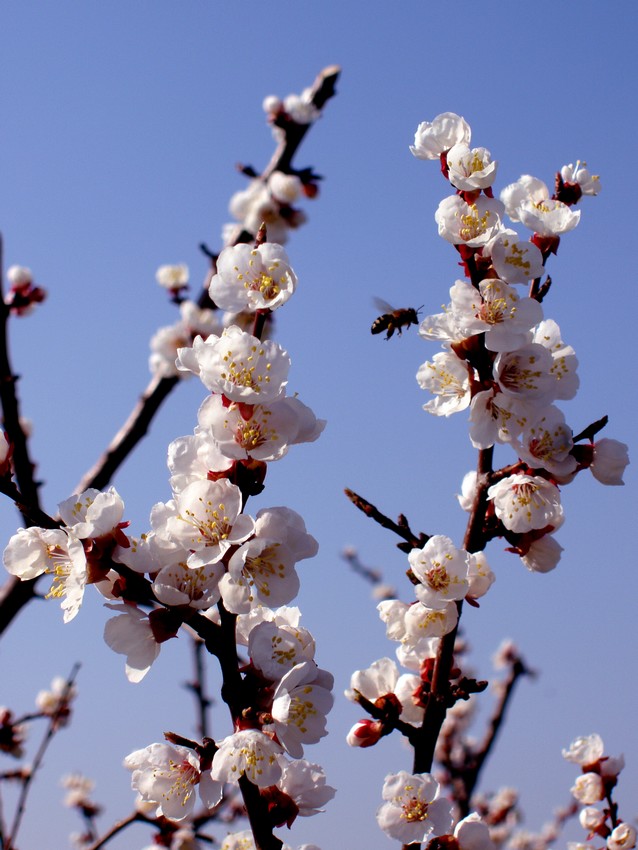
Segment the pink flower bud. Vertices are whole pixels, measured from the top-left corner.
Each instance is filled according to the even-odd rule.
[[[351,729],[346,738],[348,745],[355,747],[370,747],[377,743],[382,735],[382,726],[380,722],[366,719],[357,722]]]

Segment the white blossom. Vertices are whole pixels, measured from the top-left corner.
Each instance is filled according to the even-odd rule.
[[[189,281],[189,270],[187,264],[176,264],[172,265],[168,264],[159,267],[156,272],[156,280],[159,285],[169,290],[178,290],[187,286]]]
[[[423,409],[432,414],[442,416],[448,416],[467,408],[470,403],[470,378],[467,364],[456,356],[453,352],[446,351],[435,354],[432,361],[422,364],[419,368],[417,374],[417,381],[420,387],[429,391],[437,397],[423,405]]]
[[[439,796],[441,787],[429,773],[412,774],[402,771],[386,776],[383,789],[383,797],[386,801],[377,812],[377,821],[381,829],[391,837],[406,845],[414,843],[420,844],[427,839],[452,832],[452,821],[451,802]]]
[[[277,540],[259,537],[255,537],[242,545],[232,556],[228,564],[228,571],[221,580],[220,589],[225,606],[233,613],[240,614],[246,613],[255,605],[281,606],[293,600],[298,592],[300,584],[295,568],[295,560],[292,552],[284,545]]]
[[[574,786],[570,789],[572,794],[579,803],[586,805],[590,805],[605,799],[605,791],[604,784],[601,777],[598,773],[588,772],[577,777]]]
[[[580,211],[574,211],[567,205],[557,200],[546,199],[535,204],[530,201],[522,203],[520,211],[520,220],[523,225],[542,236],[557,236],[574,229],[580,221]]]
[[[237,617],[236,626],[237,643],[248,647],[251,631],[263,622],[271,622],[278,626],[295,629],[299,628],[301,613],[297,606],[282,606],[274,610],[264,606],[257,606],[246,613]]]
[[[261,787],[277,784],[281,776],[282,768],[280,759],[283,749],[269,737],[260,731],[249,729],[236,732],[218,743],[218,749],[214,756],[211,773],[213,778],[220,782],[237,783],[241,775],[245,775],[254,784]]]
[[[457,605],[453,602],[448,602],[443,607],[434,609],[417,602],[409,607],[405,614],[405,627],[407,634],[417,638],[441,637],[453,630],[458,620]]]
[[[52,583],[46,597],[61,599],[64,623],[68,622],[76,616],[82,603],[87,577],[87,562],[83,544],[76,536],[61,529],[46,530],[34,526],[28,529],[20,529],[11,537],[3,554],[4,564],[8,572],[22,580],[33,579],[45,573],[52,575]]]
[[[535,328],[533,341],[545,347],[552,356],[553,363],[550,370],[556,382],[553,394],[554,399],[568,400],[573,398],[578,390],[579,380],[577,373],[578,362],[573,348],[562,341],[559,327],[555,321],[550,319],[545,319]]]
[[[191,345],[195,336],[199,335],[205,338],[212,334],[217,334],[221,332],[221,324],[215,311],[205,308],[200,308],[195,302],[185,299],[179,306],[181,317],[175,324],[158,329],[151,339],[150,343],[149,370],[155,375],[162,377],[179,377],[184,378],[191,377],[189,372],[180,371],[177,367],[176,360],[179,349]]]
[[[280,171],[275,171],[268,177],[268,187],[271,193],[276,200],[283,204],[290,204],[297,200],[301,193],[303,186],[302,182],[298,176],[294,174],[287,174]]]
[[[271,242],[266,242],[256,247],[242,243],[224,248],[217,261],[217,273],[213,276],[209,288],[210,297],[219,308],[233,312],[240,312],[247,309],[253,310],[264,309],[274,310],[283,305],[291,296],[296,288],[297,278],[289,263],[288,257],[281,245]]]
[[[481,195],[469,205],[460,195],[452,195],[441,201],[435,214],[435,220],[438,226],[439,235],[452,244],[477,248],[482,247],[495,237],[501,229],[501,222],[504,210],[503,204],[498,200]]]
[[[38,692],[35,702],[38,711],[52,718],[57,713],[59,714],[58,721],[58,725],[66,725],[68,718],[68,708],[70,704],[77,696],[77,689],[74,685],[69,683],[64,677],[56,676],[51,683],[50,690],[42,690]]]
[[[588,195],[593,196],[599,194],[601,190],[600,179],[599,175],[591,175],[586,166],[586,162],[577,160],[575,164],[571,163],[562,167],[560,171],[562,180],[566,183],[577,183],[579,186],[583,195]]]
[[[312,123],[319,117],[320,111],[315,105],[312,100],[312,89],[306,88],[299,94],[290,94],[284,98],[283,107],[285,111],[295,123],[303,125]]]
[[[394,692],[399,675],[396,663],[391,659],[386,657],[373,662],[367,669],[355,671],[351,677],[349,689],[345,691],[345,697],[352,701],[356,699],[355,691],[361,693],[364,697],[373,702],[380,697]]]
[[[188,562],[189,567],[198,567],[219,561],[232,545],[242,543],[253,533],[254,520],[246,514],[240,513],[242,505],[242,495],[238,487],[224,478],[216,481],[195,480],[176,496],[172,510],[167,506],[169,513],[166,519],[164,536],[191,551]]]
[[[475,394],[472,399],[470,411],[470,427],[469,436],[474,447],[481,449],[488,448],[497,443],[509,443],[522,431],[535,413],[535,408],[533,400],[527,400],[522,396],[504,392],[495,387]]]
[[[464,144],[469,145],[471,134],[470,127],[462,117],[450,112],[445,112],[435,117],[432,122],[424,122],[420,123],[415,134],[414,146],[409,147],[412,153],[417,158],[429,160],[437,159],[456,144]]]
[[[508,215],[512,221],[521,221],[526,227],[543,236],[556,236],[569,231],[576,227],[580,219],[580,212],[571,210],[567,205],[559,201],[550,199],[549,190],[544,182],[528,175],[523,175],[518,181],[505,187],[500,196],[504,204]]]
[[[320,670],[314,662],[301,662],[284,675],[274,692],[271,712],[277,737],[288,752],[295,758],[301,758],[303,754],[303,745],[315,743],[327,734],[325,726],[326,716],[333,704],[333,697],[330,690],[333,684],[332,676]]]
[[[540,406],[550,404],[556,397],[557,389],[555,377],[552,371],[554,364],[551,354],[542,344],[532,343],[510,352],[502,352],[498,354],[494,363],[494,377],[502,392],[533,403]]]
[[[491,247],[491,257],[493,265],[498,277],[510,284],[524,284],[533,279],[540,278],[545,271],[541,252],[539,248],[531,242],[520,241],[516,236],[502,235],[496,239]]]
[[[570,744],[569,749],[562,749],[562,756],[568,761],[579,765],[582,767],[595,764],[604,756],[604,745],[601,737],[595,733],[590,734],[592,735],[578,737]]]
[[[402,707],[400,718],[406,722],[418,726],[422,724],[424,713],[424,707],[418,704],[416,695],[418,692],[422,683],[421,676],[417,673],[403,673],[398,677],[394,692]],[[423,655],[422,660],[429,656]]]
[[[171,488],[176,495],[180,493],[194,480],[209,480],[209,471],[224,472],[232,466],[232,459],[223,454],[206,429],[196,426],[193,435],[181,437],[174,440],[169,444],[167,462],[171,474],[170,481]]]
[[[505,478],[488,489],[488,499],[493,501],[496,514],[507,529],[518,533],[522,533],[536,529],[543,529],[549,526],[555,527],[562,519],[562,507],[560,503],[560,494],[557,487],[542,477],[526,475],[518,473]]]
[[[537,413],[533,421],[529,422],[518,437],[513,439],[512,444],[521,459],[531,468],[542,468],[558,476],[565,476],[575,471],[578,462],[570,453],[573,447],[572,432],[565,422],[564,413],[553,405],[546,409]]]
[[[635,828],[629,824],[625,823],[620,823],[612,830],[611,834],[607,839],[607,850],[630,850],[636,846],[636,840],[637,834]]]
[[[219,562],[196,568],[190,568],[184,561],[162,568],[155,578],[152,585],[153,591],[157,599],[166,605],[177,606],[186,606],[196,610],[209,608],[219,600],[220,596],[219,583],[224,571],[223,565]]]
[[[221,453],[228,458],[241,459],[250,458],[266,461],[278,460],[286,454],[290,445],[317,439],[325,425],[325,421],[317,419],[309,408],[294,397],[285,397],[266,404],[248,405],[226,401],[219,393],[206,398],[199,410],[198,421],[210,436]]]
[[[274,682],[279,680],[290,670],[299,663],[314,660],[315,646],[314,638],[308,630],[298,626],[293,626],[286,623],[278,623],[273,620],[259,623],[251,630],[248,639],[248,654],[255,668],[266,678]]]
[[[71,808],[92,805],[90,797],[95,785],[94,781],[87,777],[78,773],[64,775],[60,781],[61,786],[69,790],[68,791],[63,802],[65,806]]]
[[[128,604],[115,605],[107,604],[108,608],[120,612],[105,623],[104,636],[105,642],[116,653],[126,655],[126,661],[125,670],[128,680],[133,683],[137,683],[142,680],[159,654],[160,646],[155,637],[147,615],[135,606]]]
[[[527,343],[530,337],[529,330],[543,319],[542,307],[536,300],[529,298],[520,298],[516,290],[506,283],[496,278],[489,278],[480,282],[478,290],[467,281],[457,280],[450,292],[452,302],[451,307],[456,324],[462,335],[466,337],[485,332],[485,345],[488,350],[496,352],[514,351]]]
[[[554,569],[557,565],[561,557],[563,547],[557,542],[552,534],[544,534],[541,538],[533,541],[525,554],[521,556],[521,560],[526,568],[532,572],[545,573]]]
[[[493,850],[494,844],[490,836],[490,831],[488,826],[476,812],[473,812],[459,821],[454,829],[454,836],[458,843],[460,850]]]
[[[448,178],[451,184],[460,191],[471,192],[488,188],[492,185],[496,177],[497,162],[492,160],[490,151],[482,147],[472,149],[465,143],[457,143],[447,151]]]
[[[624,485],[623,476],[625,468],[629,463],[628,446],[620,441],[607,438],[603,438],[593,443],[593,459],[589,468],[596,480],[605,485]]]
[[[292,761],[287,761],[282,770],[281,778],[278,784],[279,788],[293,800],[299,810],[298,815],[304,817],[311,816],[324,810],[322,807],[334,797],[336,792],[334,788],[326,783],[325,772],[321,766],[302,759]]]
[[[132,771],[131,783],[134,790],[138,791],[144,801],[157,804],[157,813],[173,820],[181,821],[190,815],[194,807],[198,789],[203,802],[207,809],[217,804],[222,797],[222,785],[211,780],[207,773],[202,773],[198,756],[191,750],[182,746],[165,743],[155,743],[132,753],[125,758],[123,766]]]
[[[437,609],[445,608],[448,602],[463,599],[468,591],[468,571],[467,552],[456,548],[451,539],[443,535],[432,535],[422,549],[412,549],[408,556],[411,570],[420,583],[416,588],[417,597],[427,607]]]
[[[477,474],[476,470],[470,470],[464,475],[461,486],[461,493],[456,495],[459,502],[461,509],[467,512],[471,511],[476,497]]]
[[[192,347],[179,349],[177,360],[178,370],[195,372],[210,391],[223,393],[230,400],[253,404],[270,402],[283,395],[291,360],[286,351],[270,339],[262,341],[234,326],[224,329],[221,338],[210,334],[205,341],[199,336],[194,339]]]
[[[113,533],[120,522],[124,511],[124,503],[114,487],[110,487],[107,491],[101,492],[93,488],[88,489],[79,495],[75,495],[65,500],[58,505],[60,517],[75,537],[81,539],[101,537]]]
[[[466,596],[472,599],[477,599],[485,595],[496,579],[496,577],[487,562],[484,552],[471,553],[473,554],[468,553],[468,573],[467,577],[469,585]]]
[[[7,269],[6,276],[9,283],[14,287],[20,287],[29,284],[33,282],[33,274],[30,268],[17,265],[12,265]]]
[[[589,832],[592,833],[605,823],[606,817],[604,813],[596,808],[594,807],[588,806],[581,809],[579,816],[579,821],[582,827]]]

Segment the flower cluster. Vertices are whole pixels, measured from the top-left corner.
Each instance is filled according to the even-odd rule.
[[[452,112],[419,125],[411,151],[418,159],[437,160],[454,193],[440,203],[434,217],[441,237],[455,247],[466,275],[449,289],[449,302],[442,312],[426,316],[418,328],[422,338],[440,342],[442,350],[418,369],[417,382],[433,396],[423,409],[441,417],[469,409],[471,443],[479,452],[478,472],[466,474],[459,502],[470,514],[463,548],[457,548],[447,536],[412,534],[403,515],[396,525],[354,493],[351,501],[404,538],[398,547],[407,553],[414,600],[386,599],[377,606],[389,639],[399,643],[396,656],[405,673],[391,658],[384,658],[353,674],[347,695],[370,715],[356,723],[346,738],[351,746],[368,747],[398,730],[415,750],[415,772],[389,774],[382,791],[385,802],[376,816],[381,829],[405,846],[435,840],[436,846],[491,848],[506,820],[508,837],[515,819],[515,800],[486,806],[460,821],[452,833],[454,814],[436,779],[429,772],[436,757],[462,814],[469,811],[478,771],[487,753],[463,739],[471,716],[470,696],[488,685],[463,674],[457,659],[463,648],[456,631],[464,600],[473,605],[489,590],[495,578],[482,551],[492,538],[504,537],[529,570],[547,572],[558,563],[561,548],[552,535],[564,521],[559,489],[587,467],[602,483],[621,484],[628,448],[615,440],[593,440],[607,420],[599,420],[574,437],[557,403],[573,398],[579,386],[575,351],[563,341],[557,323],[544,316],[542,303],[552,283],[544,271],[549,256],[557,251],[561,236],[577,226],[581,213],[572,208],[585,195],[597,195],[601,185],[581,163],[565,166],[556,177],[554,195],[541,180],[525,175],[495,198],[493,188],[498,165],[486,147],[470,147],[471,129],[465,120]],[[590,758],[573,791],[581,803],[608,799],[614,780],[606,780],[602,750]],[[496,730],[517,676],[530,673],[512,645],[498,653],[510,673],[497,694]],[[634,847],[626,826],[613,821],[614,812],[599,815],[612,817],[608,850]],[[493,465],[494,445],[508,444],[515,451],[516,461],[495,472]],[[528,240],[505,224],[505,215],[533,232]],[[486,748],[494,741],[488,733]]]
[[[582,196],[598,194],[600,183],[580,164],[564,166],[557,178],[554,196],[540,179],[525,175],[502,191],[498,201],[492,190],[497,165],[485,148],[470,148],[471,131],[464,119],[449,112],[419,126],[411,152],[421,159],[439,159],[444,173],[456,193],[441,201],[435,216],[440,236],[456,247],[467,275],[450,288],[450,302],[444,312],[425,317],[418,332],[426,340],[438,340],[444,349],[418,369],[417,383],[434,396],[423,408],[437,417],[469,409],[471,443],[481,451],[499,444],[509,444],[519,459],[499,476],[494,475],[488,492],[489,513],[495,520],[492,536],[504,536],[529,570],[545,572],[556,567],[562,549],[552,536],[564,521],[559,486],[569,483],[579,471],[588,468],[602,484],[622,484],[622,473],[628,461],[626,445],[607,438],[594,442],[595,428],[589,428],[575,438],[556,402],[573,398],[578,388],[577,361],[574,349],[563,341],[557,323],[544,315],[541,302],[549,289],[549,278],[543,283],[547,258],[557,251],[561,235],[577,226],[581,214],[572,207]],[[533,232],[528,241],[504,223],[505,215]],[[465,504],[472,505],[476,478],[469,475],[464,486]],[[515,287],[528,286],[528,295],[522,295]]]
[[[315,664],[313,635],[299,625],[299,610],[287,607],[300,588],[295,564],[316,554],[317,545],[298,513],[286,507],[262,508],[254,518],[243,512],[247,496],[262,489],[267,462],[281,458],[292,444],[317,439],[324,425],[298,398],[286,396],[290,358],[282,347],[231,325],[219,336],[196,337],[192,345],[178,350],[176,368],[197,375],[210,393],[200,408],[195,434],[175,440],[168,449],[173,498],[152,508],[150,532],[113,554],[133,571],[151,574],[154,597],[164,606],[176,606],[184,612],[199,611],[217,622],[217,603],[236,618],[235,638],[248,649],[249,664],[244,668],[244,687],[252,708],[237,718],[235,732],[215,744],[214,755],[203,758],[188,748],[156,743],[127,757],[126,766],[133,770],[133,785],[147,802],[156,803],[160,814],[178,821],[191,813],[196,785],[207,808],[216,803],[224,783],[236,783],[243,775],[268,797],[274,824],[293,821],[296,816],[316,813],[334,794],[320,767],[303,760],[304,747],[326,735],[325,718],[332,705],[332,676]],[[240,245],[222,251],[209,291],[217,304],[229,310],[265,311],[279,307],[293,294],[297,279],[281,246],[265,242],[255,247]],[[159,642],[151,620],[137,610],[122,610],[105,635],[114,650],[127,653],[128,667],[143,673],[154,659]],[[146,627],[147,655],[141,660],[139,632]]]
[[[211,297],[225,309],[251,312],[255,320],[255,335],[232,325],[219,334],[199,335],[176,351],[176,370],[197,375],[210,393],[200,409],[194,434],[174,440],[168,451],[172,497],[152,507],[149,530],[137,538],[125,533],[124,504],[115,490],[89,490],[59,504],[60,527],[19,529],[3,552],[8,571],[24,580],[49,572],[54,580],[47,596],[61,598],[65,622],[77,615],[87,584],[94,584],[116,615],[106,623],[104,639],[113,650],[126,656],[126,674],[133,683],[142,680],[157,657],[163,642],[176,635],[184,622],[207,637],[220,661],[235,639],[247,648],[249,662],[242,670],[242,702],[229,702],[235,731],[212,745],[153,744],[128,756],[125,762],[144,803],[156,806],[156,814],[179,822],[192,814],[197,791],[207,811],[219,803],[224,783],[237,783],[243,775],[264,793],[273,827],[316,812],[334,795],[320,767],[303,759],[305,747],[326,735],[326,716],[332,705],[333,676],[316,665],[314,638],[299,623],[299,610],[287,607],[299,591],[298,562],[314,556],[318,547],[299,514],[284,506],[261,509],[254,517],[245,512],[247,498],[263,489],[268,463],[284,456],[291,445],[316,440],[325,425],[295,396],[287,396],[290,357],[279,344],[259,336],[263,314],[282,306],[295,291],[297,279],[280,244],[266,243],[229,247],[219,256],[218,271],[211,281]],[[41,697],[42,711],[50,712],[59,702],[59,689]]]
[[[348,743],[353,746],[369,747],[395,728],[397,719],[417,727],[423,722],[423,709],[429,688],[432,670],[431,663],[438,651],[441,637],[455,629],[458,621],[458,602],[466,598],[475,601],[488,591],[494,580],[494,576],[482,552],[472,554],[456,548],[448,537],[441,535],[431,536],[422,548],[412,550],[408,557],[416,601],[409,604],[396,599],[382,601],[377,607],[389,639],[399,643],[396,653],[398,660],[409,672],[401,673],[395,662],[388,658],[378,660],[367,669],[354,672],[346,696],[353,701],[373,703],[379,715],[376,720],[360,720],[348,734]]]
[[[234,243],[238,232],[243,231],[254,238],[263,222],[267,226],[270,239],[282,245],[287,241],[289,231],[303,225],[307,219],[306,213],[294,205],[303,197],[313,199],[317,197],[319,176],[309,168],[299,169],[275,170],[263,176],[257,176],[250,167],[241,170],[251,179],[246,188],[234,194],[230,201],[229,210],[235,221],[225,225],[222,234],[226,247]],[[315,101],[315,89],[307,88],[300,95],[292,94],[282,100],[275,96],[269,96],[264,99],[263,107],[276,140],[282,143],[289,132],[298,133],[318,119],[321,113]]]
[[[624,767],[624,758],[605,756],[603,742],[599,735],[593,734],[575,739],[568,748],[561,753],[566,760],[579,766],[582,772],[577,778],[571,791],[577,802],[582,806],[579,816],[580,824],[586,831],[588,841],[596,837],[604,839],[607,850],[632,850],[636,845],[637,832],[635,828],[618,817],[617,806],[611,798],[620,773]],[[572,850],[590,848],[589,844],[572,844]],[[596,804],[605,804],[599,809]]]
[[[11,313],[17,316],[25,316],[32,312],[36,304],[43,302],[47,295],[46,290],[34,283],[33,274],[29,268],[13,264],[7,271],[7,277],[10,287],[5,297],[5,302]]]

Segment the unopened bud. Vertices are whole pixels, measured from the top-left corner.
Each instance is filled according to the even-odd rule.
[[[348,733],[346,740],[349,745],[355,747],[370,747],[377,743],[382,735],[382,726],[381,722],[365,719],[357,722]]]

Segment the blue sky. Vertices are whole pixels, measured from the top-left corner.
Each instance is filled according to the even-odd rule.
[[[633,2],[454,3],[275,0],[271,3],[148,0],[96,2],[6,0],[2,11],[0,100],[3,114],[0,210],[6,264],[28,264],[50,297],[35,315],[11,326],[12,348],[25,413],[34,423],[33,448],[48,510],[69,494],[120,425],[147,381],[148,341],[155,329],[176,319],[153,280],[161,263],[187,262],[196,283],[207,271],[197,243],[218,246],[230,195],[243,186],[234,163],[265,164],[273,145],[260,108],[264,95],[301,91],[326,64],[344,68],[336,96],[298,154],[296,165],[312,165],[325,179],[319,200],[306,205],[310,223],[291,238],[287,249],[300,280],[298,292],[279,317],[277,334],[293,359],[290,387],[329,424],[319,443],[299,447],[269,471],[266,490],[254,507],[285,504],[299,511],[320,543],[320,555],[301,566],[303,622],[317,635],[319,664],[335,671],[337,700],[327,739],[307,752],[325,767],[340,792],[326,814],[298,824],[289,839],[339,850],[352,843],[386,846],[373,821],[384,773],[409,767],[409,754],[390,740],[367,752],[347,750],[342,738],[359,713],[339,697],[353,670],[392,653],[366,587],[344,567],[338,552],[349,543],[397,585],[407,565],[391,538],[351,508],[341,493],[349,485],[392,515],[405,512],[415,528],[462,538],[464,518],[454,499],[464,472],[475,464],[463,415],[438,421],[420,410],[426,398],[413,379],[418,366],[437,350],[412,331],[387,343],[370,335],[374,297],[436,313],[457,274],[455,253],[437,237],[432,215],[448,190],[435,165],[416,161],[408,151],[417,124],[447,110],[464,115],[473,129],[473,143],[486,146],[499,161],[498,189],[527,172],[550,182],[560,165],[584,158],[603,181],[600,198],[584,200],[581,223],[550,263],[555,285],[545,307],[579,355],[581,391],[564,409],[575,431],[608,413],[608,435],[633,444],[637,408],[632,347],[636,305],[633,256],[633,180],[637,124],[634,91],[637,20]],[[625,488],[603,488],[584,475],[563,492],[567,521],[558,538],[566,550],[555,573],[531,576],[497,542],[487,551],[498,581],[478,611],[467,611],[465,628],[479,675],[490,677],[489,657],[504,636],[514,638],[540,678],[522,684],[499,749],[484,775],[483,788],[519,786],[531,830],[568,797],[574,771],[559,756],[574,736],[599,731],[613,754],[624,751],[629,764],[620,784],[621,814],[631,819],[638,764],[635,736],[635,467],[628,467]],[[122,661],[101,642],[106,613],[95,596],[68,627],[54,604],[34,603],[0,646],[4,704],[27,710],[36,691],[81,659],[77,721],[54,744],[24,827],[22,847],[64,846],[74,818],[58,807],[57,775],[80,768],[97,780],[97,797],[109,807],[103,825],[129,811],[133,797],[120,759],[172,729],[189,735],[193,718],[188,696],[177,686],[191,674],[186,650],[174,640],[141,686],[126,683]],[[191,432],[204,391],[195,381],[180,387],[163,408],[146,442],[115,479],[134,529],[144,531],[152,503],[169,498],[164,452],[170,439]],[[141,830],[111,844],[114,850],[144,847],[149,837]],[[4,504],[0,520],[5,540],[17,527],[10,504]],[[347,841],[338,831],[345,821],[353,825]],[[220,710],[217,735],[228,732]]]

